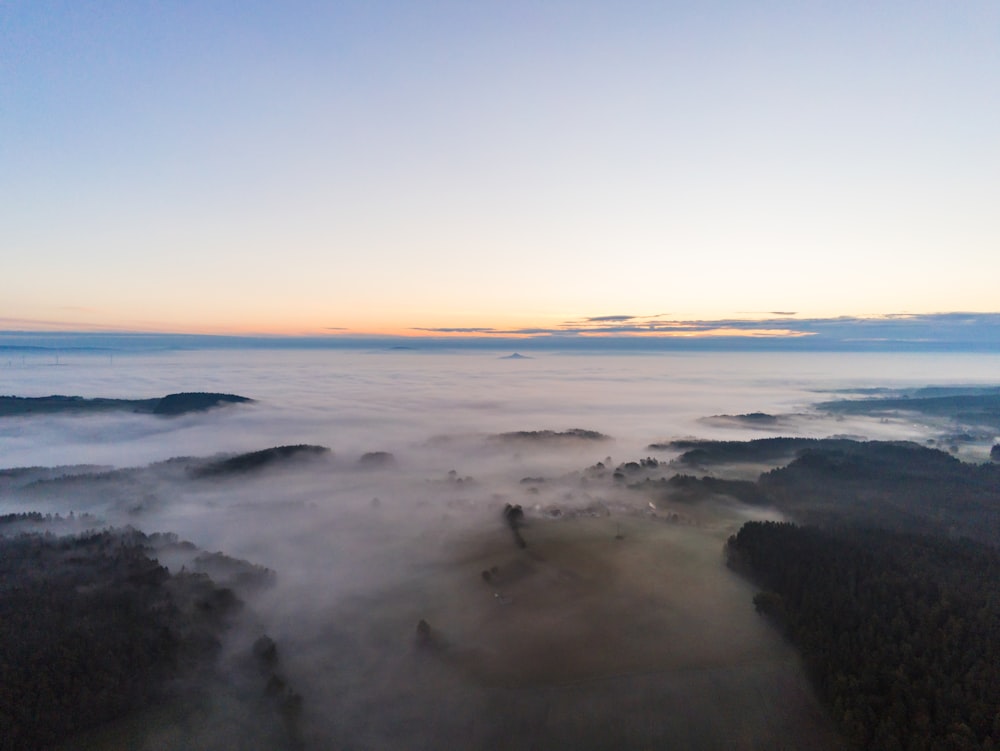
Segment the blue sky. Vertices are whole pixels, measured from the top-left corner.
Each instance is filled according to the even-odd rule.
[[[436,329],[552,329],[570,321],[621,315],[681,321],[768,319],[774,310],[806,318],[997,311],[1000,254],[1000,6],[995,2],[776,3],[504,2],[168,3],[15,1],[0,5],[0,233],[5,272],[0,278],[0,328],[299,334],[347,333],[414,334]]]

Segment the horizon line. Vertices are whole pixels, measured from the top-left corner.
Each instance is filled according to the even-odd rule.
[[[991,352],[1000,354],[1000,313],[948,313],[940,314],[896,314],[873,317],[850,317],[801,319],[765,328],[760,321],[672,321],[655,328],[630,322],[636,317],[605,316],[554,328],[512,329],[470,328],[414,328],[402,333],[369,333],[338,330],[320,334],[240,333],[205,333],[131,330],[0,330],[0,351],[153,351],[195,349],[274,349],[523,350],[538,351],[774,351]]]

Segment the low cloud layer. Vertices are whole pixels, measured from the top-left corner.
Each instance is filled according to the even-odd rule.
[[[0,364],[4,355],[9,363],[32,353],[54,353],[58,351],[100,350],[108,353],[176,349],[349,349],[421,348],[426,350],[511,348],[554,351],[618,350],[625,351],[868,351],[991,352],[1000,347],[1000,313],[890,314],[866,317],[806,318],[785,310],[717,320],[674,320],[667,314],[646,315],[614,314],[573,319],[551,327],[505,327],[411,326],[412,336],[370,335],[328,325],[323,336],[249,336],[178,334],[133,332],[61,331],[59,323],[43,326],[39,322],[8,319],[5,324],[12,330],[0,332]]]
[[[491,353],[202,351],[106,357],[98,353],[26,358],[2,369],[3,390],[22,396],[63,394],[147,398],[177,391],[223,391],[253,397],[257,402],[167,419],[137,413],[0,419],[4,466],[99,465],[96,479],[49,481],[0,493],[0,511],[83,512],[104,523],[177,534],[208,551],[222,551],[275,571],[275,584],[248,602],[258,626],[276,640],[287,679],[304,698],[301,735],[308,748],[530,747],[563,748],[643,747],[669,737],[685,748],[720,748],[736,733],[762,746],[826,747],[832,739],[790,649],[752,612],[752,588],[722,566],[721,544],[745,519],[770,513],[725,500],[699,504],[631,491],[612,476],[615,465],[648,456],[650,443],[687,436],[739,439],[772,434],[753,421],[701,419],[759,411],[780,415],[783,433],[808,436],[933,437],[943,428],[929,424],[815,413],[816,391],[910,384],[918,372],[922,383],[987,382],[997,371],[990,357],[964,362],[857,355],[720,355],[542,356],[528,360],[504,360]],[[299,444],[330,447],[286,463],[221,463],[222,455]],[[234,472],[191,473],[181,461],[110,475],[107,469],[141,467],[180,456],[210,458]],[[521,549],[502,515],[507,503],[524,509]],[[640,469],[656,479],[676,472],[666,450]],[[164,735],[163,727],[152,730],[147,748]]]
[[[652,316],[616,315],[599,316],[569,321],[549,329],[474,329],[420,328],[421,332],[442,334],[473,333],[494,336],[522,336],[547,339],[552,346],[568,346],[565,338],[582,339],[593,337],[598,347],[609,339],[651,349],[679,347],[731,348],[751,345],[743,340],[752,338],[765,345],[800,349],[892,350],[897,349],[981,349],[1000,344],[1000,314],[979,313],[917,314],[892,314],[870,317],[798,318],[794,312],[775,311],[767,314],[746,314],[753,317],[715,320],[671,320],[665,314]]]

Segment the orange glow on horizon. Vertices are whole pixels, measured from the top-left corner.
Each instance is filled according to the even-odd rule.
[[[815,333],[788,328],[763,326],[751,328],[741,328],[710,320],[657,320],[654,325],[624,321],[620,327],[613,321],[583,319],[567,322],[566,318],[554,323],[526,325],[523,321],[511,326],[491,325],[441,325],[407,326],[396,324],[340,326],[319,326],[286,322],[242,322],[236,325],[154,321],[135,321],[113,324],[88,321],[0,319],[0,329],[28,331],[79,331],[89,333],[131,333],[220,336],[301,337],[359,338],[376,337],[415,339],[452,339],[473,338],[525,340],[561,337],[610,338],[797,338],[811,336]]]
[[[718,327],[699,330],[673,330],[665,328],[635,331],[611,331],[532,327],[527,330],[492,328],[458,327],[435,330],[431,327],[406,327],[351,329],[344,328],[270,327],[225,328],[213,327],[186,327],[166,329],[142,328],[145,333],[160,333],[229,336],[364,338],[377,337],[409,339],[458,339],[472,338],[521,340],[566,337],[581,337],[590,339],[621,338],[665,339],[670,338],[797,338],[814,336],[815,332],[798,331],[785,328],[759,328],[745,329],[729,327]],[[100,328],[89,330],[111,332],[140,331],[136,328]]]

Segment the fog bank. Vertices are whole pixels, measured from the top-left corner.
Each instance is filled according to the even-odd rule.
[[[723,566],[722,544],[747,519],[775,515],[723,497],[697,503],[631,489],[612,475],[617,464],[649,456],[651,443],[689,436],[737,440],[774,435],[771,424],[708,417],[762,412],[780,416],[781,435],[931,439],[953,428],[941,421],[822,414],[811,407],[837,389],[987,382],[999,365],[996,357],[734,355],[544,356],[512,361],[491,353],[208,352],[106,358],[77,356],[53,365],[34,363],[0,370],[0,391],[21,396],[68,395],[147,398],[183,390],[245,394],[257,402],[166,419],[139,414],[19,417],[0,420],[2,466],[103,465],[79,478],[22,483],[6,477],[0,510],[90,513],[103,525],[134,525],[146,532],[171,531],[207,550],[220,550],[276,571],[275,583],[249,601],[256,624],[277,641],[288,680],[304,697],[300,734],[307,747],[402,748],[478,747],[605,748],[671,743],[682,748],[833,748],[838,745],[790,650],[752,610],[753,589]],[[172,457],[216,457],[300,443],[332,450],[246,472],[199,474]],[[642,472],[653,480],[679,472],[668,450]],[[523,507],[522,549],[501,514],[507,504]],[[142,741],[151,749],[167,730],[161,727]]]

